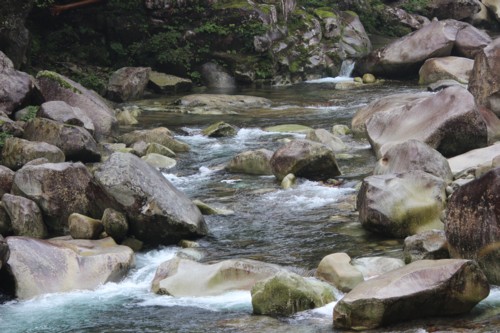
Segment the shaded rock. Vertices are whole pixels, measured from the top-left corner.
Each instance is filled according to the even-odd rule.
[[[62,124],[48,119],[40,118],[36,118],[27,122],[23,136],[25,140],[44,142],[55,146],[63,152],[67,160],[87,162],[97,162],[101,160],[101,155],[97,147],[97,143],[89,132],[82,127]]]
[[[453,175],[449,165],[448,160],[437,151],[426,144],[420,141],[412,139],[402,143],[393,145],[387,150],[375,166],[373,174],[378,175],[407,172],[409,171],[420,170],[440,178],[448,182],[453,181]]]
[[[218,108],[249,108],[266,107],[271,105],[271,101],[265,98],[252,96],[240,95],[211,94],[210,94],[191,94],[178,99],[177,104],[187,107],[195,107]]]
[[[384,257],[365,257],[363,258],[356,258],[351,261],[351,265],[359,271],[361,272],[365,280],[381,275],[400,268],[405,266],[404,261],[400,259]]]
[[[28,140],[12,137],[7,139],[6,138],[2,153],[2,163],[7,167],[14,170],[17,170],[30,161],[40,158],[45,158],[49,162],[54,163],[65,162],[65,155],[61,150],[54,145],[44,142],[26,141]]]
[[[183,142],[177,140],[173,138],[173,133],[165,127],[159,127],[154,129],[146,130],[138,130],[127,133],[119,137],[119,141],[131,146],[134,142],[143,141],[147,143],[157,143],[162,145],[170,149],[175,152],[185,152],[190,150],[189,145]]]
[[[471,17],[480,10],[479,1],[475,0],[432,0],[426,2],[425,9],[429,12],[428,17],[436,17],[441,20],[442,19],[449,19],[462,20]]]
[[[231,137],[236,135],[238,131],[238,129],[234,126],[221,121],[213,124],[209,126],[202,131],[202,134],[209,137]]]
[[[122,111],[117,113],[116,116],[118,123],[125,126],[136,125],[139,123],[136,116],[129,110],[124,110]]]
[[[12,224],[11,223],[10,218],[5,209],[4,205],[0,200],[0,235],[9,236],[13,234]]]
[[[141,98],[148,83],[151,70],[149,67],[122,67],[113,73],[109,79],[106,93],[106,97],[113,101],[122,102]]]
[[[147,154],[146,152],[149,145],[149,144],[143,141],[137,141],[132,144],[130,148],[132,153],[140,157],[142,157]],[[122,152],[126,152],[125,149],[124,151],[120,151]],[[116,150],[119,151],[121,150]]]
[[[30,75],[26,73],[18,71],[12,68],[4,67],[0,72],[0,111],[3,111],[5,114],[10,115],[15,111],[31,104],[38,104],[41,100],[40,92],[36,86],[34,78]]]
[[[493,15],[496,20],[499,21],[500,21],[500,2],[497,0],[481,0],[481,1],[490,11]]]
[[[9,216],[14,235],[19,236],[23,236],[35,238],[45,238],[47,235],[47,229],[43,221],[41,212],[36,203],[29,199],[23,197],[12,195],[7,193],[2,196],[3,206]]]
[[[99,166],[94,175],[96,179],[109,195],[117,201],[119,210],[125,213],[129,222],[130,234],[149,244],[175,244],[181,239],[188,239],[207,235],[207,228],[201,213],[185,194],[178,190],[158,171],[134,155],[116,152],[112,154],[106,162]]]
[[[20,2],[15,0],[6,0],[2,2],[2,10],[0,14],[0,47],[6,55],[12,59],[16,68],[18,68],[27,62],[26,53],[30,44],[30,34],[28,30],[25,26],[25,22],[27,17],[31,11],[35,2],[34,0],[29,0]]]
[[[192,88],[193,84],[191,80],[182,78],[175,76],[154,71],[151,71],[149,77],[149,82],[148,84],[151,89],[158,93],[163,93],[167,92],[178,93],[190,91]]]
[[[466,313],[489,294],[489,285],[484,275],[474,261],[463,260],[443,259],[441,260],[422,260],[414,262],[402,268],[366,281],[360,284],[338,302],[334,309],[333,328],[363,330],[386,325],[396,322],[428,317],[455,315]]]
[[[58,122],[70,125],[79,126],[84,128],[92,134],[94,133],[95,129],[94,125],[92,121],[81,109],[77,107],[73,107],[66,103],[62,101],[50,101],[42,104],[37,114],[38,117],[46,118]]]
[[[0,269],[6,264],[10,256],[10,251],[7,243],[3,236],[0,233]]]
[[[298,177],[302,177],[313,180],[324,180],[338,176],[341,174],[334,155],[333,151],[325,145],[307,140],[293,140],[276,151],[273,155],[270,162],[273,173],[280,182],[287,174],[292,173]]]
[[[312,309],[323,306],[335,300],[332,289],[328,284],[318,281],[308,280],[294,273],[282,271],[278,273],[274,276],[262,281],[256,283],[251,290],[253,313],[257,314],[275,316],[288,316],[301,311]]]
[[[15,173],[15,172],[8,168],[2,165],[0,165],[0,197],[4,195],[3,194],[12,192],[11,191],[12,185]],[[2,234],[1,230],[0,234]]]
[[[325,256],[320,262],[315,275],[317,277],[330,283],[343,292],[347,292],[353,289],[355,286],[364,281],[363,275],[358,269],[351,265],[351,258],[345,253],[335,253]]]
[[[427,85],[442,80],[454,80],[460,83],[467,84],[474,64],[473,60],[467,58],[455,57],[449,57],[435,58],[427,59],[419,71],[419,84]]]
[[[415,261],[427,259],[431,260],[446,259],[450,258],[445,232],[442,230],[430,230],[405,238],[404,243],[404,258],[406,263],[408,264]]]
[[[74,290],[94,289],[107,282],[116,282],[123,278],[134,264],[134,258],[133,251],[127,247],[118,245],[110,238],[95,241],[63,239],[40,240],[22,237],[8,237],[7,242],[11,252],[10,258],[8,262],[8,269],[14,280],[16,288],[15,295],[21,299],[28,299],[42,294],[58,292],[66,292]]]
[[[280,125],[272,126],[264,128],[264,131],[270,132],[287,133],[307,133],[314,129],[311,128],[311,127],[303,125],[297,124],[284,124]]]
[[[143,160],[150,165],[156,168],[163,169],[170,169],[176,166],[177,162],[175,159],[155,153],[151,153],[147,154],[141,158]]]
[[[469,90],[474,97],[476,102],[479,106],[483,106],[491,110],[498,116],[500,116],[500,38],[497,38],[490,44],[479,52],[476,56],[471,76],[469,82]]]
[[[178,245],[182,247],[183,248],[196,248],[200,247],[199,243],[195,242],[196,241],[185,240],[181,240]]]
[[[127,246],[135,252],[138,252],[142,250],[144,246],[144,243],[141,241],[132,237],[127,237],[122,241],[121,245]]]
[[[126,216],[122,213],[115,210],[111,208],[105,208],[101,221],[105,232],[117,242],[121,242],[126,236],[128,232],[128,224]]]
[[[469,151],[465,153],[448,159],[448,161],[451,171],[454,175],[458,175],[462,173],[468,169],[476,169],[483,165],[491,165],[493,160],[496,156],[500,156],[500,142],[484,148],[476,149]]]
[[[488,132],[488,144],[493,144],[498,141],[500,141],[500,119],[490,110],[484,107],[479,107],[479,111],[482,117],[486,124]]]
[[[87,89],[72,80],[57,73],[48,71],[42,71],[37,74],[37,81],[43,96],[46,101],[63,101],[71,106],[80,108],[92,121],[95,127],[94,137],[99,141],[111,139],[117,134],[118,127],[118,123],[113,110],[109,106],[106,101],[95,92]]]
[[[366,129],[365,124],[373,115],[379,112],[398,112],[398,110],[402,110],[407,108],[407,105],[416,104],[433,95],[427,92],[423,92],[421,93],[408,93],[396,94],[383,97],[358,110],[352,119],[351,126],[352,130],[355,135],[366,135]]]
[[[248,259],[231,259],[212,264],[203,264],[190,260],[175,258],[161,264],[158,268],[152,283],[152,289],[154,293],[170,295],[175,297],[190,296],[202,296],[219,295],[232,290],[250,290],[256,282],[265,279],[274,275],[283,269],[276,265],[266,263]]]
[[[259,175],[273,175],[272,170],[270,165],[270,161],[273,154],[273,152],[269,150],[265,149],[257,149],[259,150],[247,151],[240,153],[231,159],[229,163],[226,167],[227,172]]]
[[[445,89],[449,87],[458,86],[462,87],[466,89],[467,85],[454,80],[441,80],[431,83],[427,86],[427,90],[431,92],[437,92],[441,90]]]
[[[384,47],[371,53],[356,66],[358,71],[362,73],[371,73],[377,76],[394,77],[407,77],[416,74],[423,62],[427,59],[435,57],[442,57],[451,55],[458,30],[457,26],[449,21],[434,21],[424,26],[420,29],[395,41]],[[414,48],[416,44],[419,48]]]
[[[364,75],[363,73],[362,79],[363,83],[368,84],[377,82],[376,81],[376,79],[374,75],[369,73],[365,73]]]
[[[491,284],[500,284],[500,218],[500,168],[496,168],[481,177],[462,186],[454,192],[449,200],[447,211],[445,226],[446,237],[448,241],[451,258],[464,258],[476,260]]]
[[[234,78],[221,66],[215,63],[205,63],[201,69],[201,73],[202,79],[205,85],[210,88],[236,88],[236,83]]]
[[[21,137],[22,136],[24,132],[24,128],[23,127],[24,123],[19,121],[13,121],[9,118],[6,116],[2,116],[3,113],[0,112],[0,132],[1,132],[5,133],[6,137],[11,136],[17,137]]]
[[[14,67],[12,60],[10,60],[1,50],[0,53],[0,72],[4,71],[4,69],[13,69]]]
[[[366,229],[395,237],[402,238],[428,229],[442,229],[443,225],[440,220],[441,212],[444,208],[446,197],[445,189],[447,184],[443,180],[422,171],[412,171],[404,173],[371,176],[365,178],[357,196],[357,207],[361,224]]]
[[[347,147],[342,140],[333,134],[324,129],[314,129],[316,130],[309,131],[306,136],[306,139],[312,141],[321,143],[332,149],[332,151],[337,152],[346,151]]]
[[[72,238],[77,239],[98,239],[100,235],[104,229],[103,225],[100,220],[94,219],[84,215],[76,213],[74,213],[69,216],[68,220],[69,228],[69,232]]]
[[[105,195],[100,187],[96,183],[87,168],[81,163],[65,163],[51,163],[25,166],[16,172],[12,188],[12,193],[18,195],[31,199],[38,205],[42,212],[44,217],[44,221],[48,227],[50,232],[60,235],[64,234],[68,232],[68,216],[73,213],[78,213],[96,218],[100,218],[104,209],[100,205],[109,205],[109,200]]]
[[[391,145],[412,139],[416,139],[426,143],[447,157],[458,155],[472,149],[483,147],[487,144],[487,130],[485,122],[478,111],[473,97],[467,90],[457,87],[450,87],[419,101],[417,100],[412,104],[386,112],[376,112],[366,123],[366,127],[369,141],[377,155],[381,157]]]
[[[176,156],[175,152],[174,152],[170,149],[160,144],[156,143],[149,143],[145,152],[147,154],[154,153],[162,155],[173,158],[177,157]]]

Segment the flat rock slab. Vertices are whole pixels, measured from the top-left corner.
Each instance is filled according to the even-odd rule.
[[[491,164],[494,158],[500,155],[500,142],[487,147],[472,150],[465,153],[448,159],[448,162],[452,172],[455,175],[459,174],[468,169],[472,168],[476,168],[483,165],[487,164]]]

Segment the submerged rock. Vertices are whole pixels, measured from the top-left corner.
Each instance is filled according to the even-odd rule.
[[[254,314],[276,316],[289,316],[295,313],[323,306],[335,300],[333,293],[333,289],[326,283],[314,280],[306,279],[294,273],[283,271],[267,279],[256,283],[251,290],[252,296],[252,305]]]
[[[229,124],[222,121],[220,121],[209,126],[202,131],[202,134],[209,137],[231,137],[236,135],[238,131],[238,129],[234,126]]]
[[[294,140],[280,148],[274,153],[270,162],[273,173],[280,182],[287,174],[292,173],[298,177],[302,177],[313,180],[326,180],[340,175],[341,173],[337,164],[334,153],[330,148],[322,144],[306,140]]]
[[[500,186],[500,168],[496,168],[479,178],[463,185],[454,192],[449,200],[446,217],[445,230],[449,246],[449,251],[452,258],[462,258],[476,260],[491,284],[500,284]]]
[[[152,283],[152,289],[154,293],[170,295],[177,297],[186,296],[200,296],[219,295],[232,290],[249,290],[259,281],[274,275],[283,269],[276,265],[266,263],[248,259],[231,259],[212,264],[203,264],[190,260],[175,258],[161,264],[158,268]]]
[[[422,231],[432,229],[442,229],[444,224],[440,221],[441,213],[445,206],[446,196],[445,190],[446,182],[439,178],[421,171],[412,171],[404,173],[371,176],[365,178],[357,196],[357,206],[360,221],[363,227],[369,230],[400,238],[415,234]]]
[[[129,222],[130,234],[150,245],[165,244],[176,244],[180,239],[200,237],[207,234],[207,227],[201,213],[186,195],[177,189],[158,171],[136,156],[131,154],[116,152],[94,172],[95,178],[105,190],[117,203],[119,210],[125,213]]]
[[[40,240],[22,237],[8,237],[7,242],[11,253],[8,262],[8,270],[15,282],[15,296],[21,299],[27,299],[48,293],[65,292],[76,290],[94,289],[107,282],[116,282],[123,278],[134,263],[133,251],[125,246],[119,246],[110,238],[96,241],[84,240],[73,240],[66,238],[46,240]]]
[[[475,262],[467,260],[449,259],[441,260],[420,260],[399,269],[361,283],[336,304],[334,309],[333,322],[335,328],[344,329],[365,330],[387,325],[392,323],[426,317],[457,315],[466,313],[489,294],[489,284],[484,275]]]
[[[311,128],[311,127],[303,125],[297,124],[284,124],[280,125],[272,126],[264,128],[264,130],[268,132],[289,133],[307,133],[314,129]]]

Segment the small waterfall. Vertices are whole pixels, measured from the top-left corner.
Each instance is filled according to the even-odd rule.
[[[351,59],[346,59],[342,62],[340,70],[338,77],[351,77],[351,75],[355,65],[355,61]]]

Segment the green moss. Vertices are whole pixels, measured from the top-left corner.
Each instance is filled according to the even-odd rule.
[[[320,8],[314,10],[314,14],[320,18],[320,19],[331,18],[336,18],[337,16],[336,14],[331,11],[330,11]]]
[[[31,106],[26,107],[27,112],[26,113],[21,119],[21,120],[26,122],[34,118],[35,118],[37,113],[40,108],[39,106],[29,105]]]
[[[36,77],[38,79],[42,78],[46,78],[51,80],[54,81],[59,84],[60,87],[70,90],[75,93],[81,94],[81,91],[76,88],[62,78],[62,76],[57,73],[52,71],[45,70],[39,72]]]
[[[0,132],[0,148],[4,146],[6,139],[12,137],[12,134],[5,132]]]
[[[215,9],[253,9],[253,6],[248,3],[248,1],[244,0],[219,0],[221,1],[217,1],[217,2],[214,6]]]

